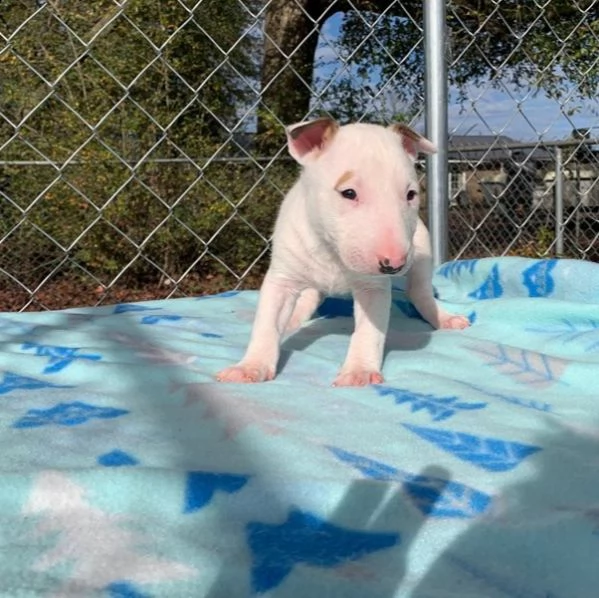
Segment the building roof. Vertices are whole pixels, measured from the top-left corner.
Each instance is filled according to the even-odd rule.
[[[449,138],[449,149],[448,156],[450,161],[459,162],[469,162],[473,164],[507,162],[514,164],[528,163],[532,166],[532,161],[545,162],[554,160],[554,156],[537,141],[533,141],[524,143],[503,135],[454,135]],[[255,132],[236,132],[231,135],[230,151],[235,155],[245,155],[253,149],[256,137]]]
[[[533,161],[549,161],[553,160],[552,154],[542,147],[539,142],[523,143],[506,136],[480,135],[454,135],[449,137],[449,159],[455,161],[466,161],[475,163],[486,162],[501,162],[506,161],[519,163]]]

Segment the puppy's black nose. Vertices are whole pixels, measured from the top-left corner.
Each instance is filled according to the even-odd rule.
[[[379,271],[383,274],[389,274],[389,275],[398,273],[402,269],[403,265],[396,267],[391,266],[388,258],[383,260],[379,260]]]

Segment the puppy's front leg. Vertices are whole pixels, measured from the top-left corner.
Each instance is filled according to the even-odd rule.
[[[384,279],[376,286],[370,286],[366,288],[356,288],[353,293],[354,303],[355,330],[352,335],[346,360],[333,384],[335,386],[364,386],[370,384],[383,382],[383,377],[380,371],[382,363],[384,346],[389,323],[391,302],[391,288],[389,279]]]
[[[419,219],[413,242],[415,251],[413,264],[407,275],[407,284],[406,289],[408,297],[423,318],[431,324],[435,329],[463,329],[470,325],[468,318],[464,316],[451,314],[441,308],[435,299],[432,282],[433,270],[433,265],[431,253],[430,236],[423,222]]]
[[[289,281],[283,280],[267,273],[261,288],[255,319],[249,344],[245,354],[241,361],[236,365],[226,368],[217,374],[217,380],[224,382],[260,382],[274,379],[279,355],[281,337],[289,321],[301,289]]]

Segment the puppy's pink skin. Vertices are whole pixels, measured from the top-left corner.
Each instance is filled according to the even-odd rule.
[[[434,153],[436,147],[404,125],[381,126],[366,124],[339,125],[329,118],[295,124],[287,129],[289,153],[303,166],[302,173],[283,201],[274,229],[271,264],[262,286],[251,338],[245,355],[239,363],[220,372],[216,379],[225,382],[260,382],[274,379],[282,336],[300,327],[313,313],[324,295],[352,294],[354,299],[355,328],[346,359],[334,382],[334,386],[361,386],[382,382],[381,365],[391,306],[391,275],[407,275],[407,295],[423,317],[435,328],[462,329],[470,325],[467,318],[447,313],[439,307],[433,296],[431,251],[428,231],[418,216],[419,186],[414,164],[419,152]]]
[[[217,374],[216,379],[221,382],[244,383],[253,383],[266,381],[274,379],[275,374],[274,369],[268,367],[261,364],[252,365],[250,362],[243,365],[228,367]]]
[[[366,386],[372,384],[379,384],[385,381],[380,372],[372,371],[354,371],[356,372],[343,373],[339,373],[332,385],[336,387],[351,386]]]

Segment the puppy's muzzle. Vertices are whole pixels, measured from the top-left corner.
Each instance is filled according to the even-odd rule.
[[[405,264],[405,262],[397,265],[392,265],[389,259],[379,260],[379,271],[383,274],[392,275],[400,272]]]

